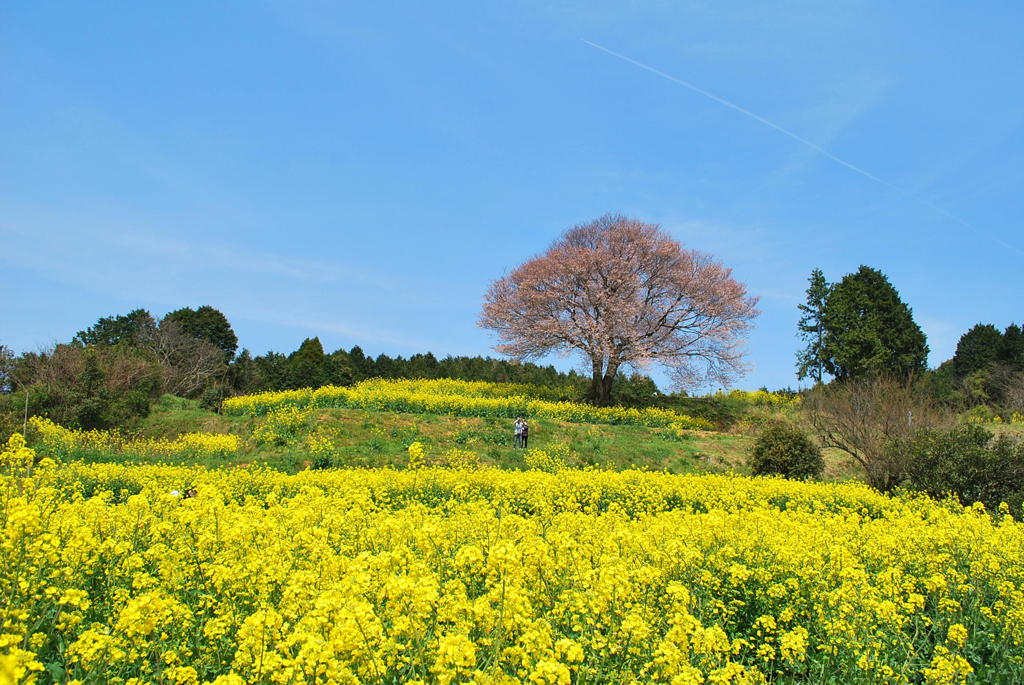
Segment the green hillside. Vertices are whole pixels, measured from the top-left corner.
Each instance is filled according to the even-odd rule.
[[[408,461],[407,448],[412,442],[422,442],[430,458],[453,449],[473,450],[483,463],[512,469],[525,468],[524,457],[527,450],[513,448],[512,421],[494,417],[459,417],[446,415],[379,412],[357,409],[313,409],[307,427],[286,445],[258,445],[252,438],[258,418],[227,416],[201,410],[194,402],[163,400],[141,424],[139,434],[151,438],[173,438],[182,433],[197,431],[238,434],[244,446],[222,463],[265,463],[293,472],[312,465],[316,458],[309,452],[309,437],[316,434],[330,435],[335,446],[329,456],[331,465],[363,467],[402,466]],[[584,424],[536,418],[532,421],[528,449],[571,451],[570,466],[612,468],[642,467],[679,473],[722,469],[739,465],[752,438],[746,435],[699,431],[676,432],[672,429],[630,425]]]
[[[531,468],[526,456],[534,449],[554,455],[568,467],[618,470],[639,468],[677,473],[748,471],[746,460],[758,429],[765,421],[794,416],[790,408],[765,394],[753,398],[732,396],[734,420],[716,430],[695,430],[681,426],[712,424],[707,420],[659,409],[645,415],[620,411],[613,418],[620,421],[657,419],[670,425],[639,425],[627,423],[595,423],[529,416],[531,429],[528,450],[513,448],[513,420],[507,416],[456,416],[452,407],[465,403],[464,411],[479,411],[473,401],[483,401],[483,411],[492,411],[494,401],[513,401],[527,393],[528,407],[545,389],[515,384],[472,384],[410,381],[387,383],[389,403],[379,403],[373,383],[362,384],[344,392],[362,397],[368,405],[414,407],[444,400],[448,413],[380,409],[321,407],[312,392],[274,393],[243,398],[247,411],[219,413],[203,409],[196,401],[165,395],[131,432],[113,434],[113,441],[101,445],[94,439],[111,433],[65,432],[51,441],[77,444],[53,456],[94,461],[197,463],[212,466],[263,464],[292,473],[307,469],[358,467],[404,467],[409,463],[408,447],[415,442],[423,444],[427,464],[445,464],[445,456],[454,450],[471,451],[480,464],[516,470]],[[238,437],[230,450],[170,451],[165,447],[187,434]],[[839,452],[826,453],[826,478],[845,479],[857,476],[854,466]],[[557,411],[574,417],[576,404],[558,403]],[[417,391],[416,397],[396,394],[396,389]],[[335,398],[340,389],[322,394]],[[540,404],[550,412],[555,405]]]

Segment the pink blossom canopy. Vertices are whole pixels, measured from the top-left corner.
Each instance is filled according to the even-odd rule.
[[[755,297],[748,296],[745,287],[731,277],[731,271],[707,254],[685,249],[655,224],[647,224],[617,215],[609,215],[569,230],[545,252],[492,283],[485,297],[480,326],[496,331],[500,340],[497,351],[521,359],[538,357],[554,351],[582,353],[593,365],[595,374],[613,379],[621,364],[640,369],[655,361],[670,369],[678,386],[692,386],[706,380],[723,382],[742,371],[741,341],[757,314]]]

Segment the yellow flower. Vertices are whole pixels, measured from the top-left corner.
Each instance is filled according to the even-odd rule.
[[[537,685],[570,685],[571,679],[571,675],[569,669],[564,665],[556,661],[539,661],[527,679]]]
[[[36,454],[34,450],[27,447],[24,437],[20,433],[14,432],[8,439],[7,443],[0,450],[0,470],[17,470],[30,468],[33,464],[35,460]]]
[[[966,627],[961,624],[954,624],[949,627],[947,633],[947,643],[962,648],[965,644],[968,637],[968,631]]]
[[[425,463],[425,451],[422,443],[417,441],[410,444],[407,451],[409,456],[408,468],[411,470],[422,468]]]
[[[822,671],[840,681],[965,683],[974,677],[968,641],[998,633],[1001,647],[987,655],[986,673],[1014,673],[1024,658],[1024,524],[977,508],[905,495],[887,496],[858,483],[809,483],[735,476],[562,469],[557,472],[438,468],[305,471],[291,475],[260,467],[241,469],[61,462],[48,469],[0,476],[0,555],[8,572],[0,574],[0,673],[29,682],[48,678],[34,664],[49,663],[59,638],[68,675],[104,682],[220,683],[379,682],[394,676],[434,683],[586,682],[763,683]],[[921,644],[905,637],[939,635],[927,664],[920,663]],[[186,483],[203,495],[187,501],[168,494]]]
[[[936,646],[934,655],[929,667],[924,668],[922,672],[925,678],[925,682],[931,685],[959,685],[966,683],[967,679],[974,671],[969,662],[961,656],[950,654],[948,650],[941,646]]]

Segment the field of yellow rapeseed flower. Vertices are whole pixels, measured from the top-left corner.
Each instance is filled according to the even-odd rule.
[[[76,463],[39,465],[31,472],[10,465],[0,481],[0,682],[231,684],[256,683],[708,683],[1021,683],[1024,679],[1024,528],[1008,515],[915,497],[886,497],[860,484],[822,484],[723,476],[568,470],[515,472],[437,468],[307,471],[291,476],[270,470]],[[22,442],[8,446],[0,463],[19,464],[32,456]]]
[[[765,391],[767,390],[747,391],[736,389],[727,392],[719,391],[709,396],[718,399],[726,399],[749,405],[768,407],[795,407],[801,404],[803,398],[799,395]]]
[[[223,410],[228,414],[261,416],[286,407],[307,408],[353,408],[378,411],[514,418],[518,416],[543,418],[580,423],[632,424],[656,427],[677,426],[682,428],[711,430],[714,426],[708,421],[660,408],[597,407],[581,403],[551,399],[556,394],[550,389],[539,386],[450,380],[393,380],[371,379],[350,387],[326,386],[318,388],[264,393],[228,398],[223,403]]]
[[[238,436],[227,434],[197,433],[185,433],[173,439],[141,439],[125,437],[117,430],[82,430],[63,427],[46,418],[34,416],[29,419],[29,424],[38,436],[41,449],[49,456],[63,461],[82,457],[86,455],[114,458],[153,457],[168,459],[214,457],[223,457],[238,451],[241,442]]]

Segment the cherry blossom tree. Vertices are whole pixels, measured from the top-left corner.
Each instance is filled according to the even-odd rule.
[[[552,352],[580,354],[592,369],[591,400],[599,404],[610,404],[612,385],[617,374],[624,365],[641,370],[656,362],[669,370],[677,387],[690,387],[711,381],[723,383],[743,372],[741,342],[757,314],[757,299],[748,295],[745,287],[730,276],[732,271],[707,254],[685,249],[657,226],[610,213],[590,223],[571,228],[545,252],[492,283],[485,297],[479,325],[497,333],[500,342],[495,350],[518,359],[538,358]]]

